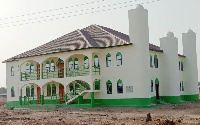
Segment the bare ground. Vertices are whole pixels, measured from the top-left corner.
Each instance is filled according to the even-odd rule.
[[[105,107],[89,109],[65,108],[60,108],[56,110],[12,110],[4,109],[5,104],[7,99],[0,98],[0,125],[27,125],[25,124],[32,125],[74,125],[72,124],[79,125],[88,125],[92,124],[99,125],[99,124],[110,125],[149,125],[153,124],[160,125],[191,125],[196,124],[200,125],[200,101],[196,102],[188,102],[184,104],[172,105],[159,105],[154,108],[148,108],[140,109],[142,108],[112,107]],[[152,121],[146,122],[147,113],[151,113]]]

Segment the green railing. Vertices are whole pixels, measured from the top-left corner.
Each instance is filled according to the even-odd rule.
[[[84,68],[84,66],[80,66],[76,69],[66,68],[66,77],[70,77],[81,76],[85,76],[90,74],[90,72],[89,68]]]
[[[38,98],[37,95],[33,95],[35,96],[26,96],[22,97],[21,102],[22,100],[22,105],[33,104],[37,103],[38,102]],[[35,102],[34,103],[34,101],[35,101]]]
[[[64,76],[64,70],[62,71],[59,69],[58,69],[54,71],[50,71],[44,70],[42,73],[42,79],[56,78],[63,78]]]
[[[67,92],[67,100],[70,100],[74,98],[78,95],[82,93],[83,91],[87,90],[85,87],[78,83],[77,83],[79,86],[79,88],[69,92],[68,94]],[[73,92],[74,91],[76,92]]]
[[[25,81],[34,80],[39,80],[40,78],[39,79],[39,74],[35,71],[33,72],[21,72],[21,81]]]

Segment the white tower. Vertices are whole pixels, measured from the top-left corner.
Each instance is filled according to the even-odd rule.
[[[129,30],[130,42],[133,43],[133,48],[131,54],[131,67],[133,71],[132,76],[131,74],[134,83],[135,89],[135,94],[137,94],[137,97],[140,98],[150,98],[150,85],[149,68],[149,36],[148,17],[148,10],[144,9],[145,8],[141,5],[137,5],[136,9],[129,10]]]
[[[191,30],[188,30],[187,33],[183,33],[182,35],[183,49],[183,53],[186,57],[183,63],[184,69],[183,67],[184,73],[184,80],[185,96],[185,100],[198,100],[198,75],[197,62],[196,45],[196,33]]]
[[[179,66],[178,61],[179,63],[178,54],[178,40],[175,36],[174,38],[174,33],[170,32],[168,32],[166,36],[167,37],[160,38],[160,49],[163,50],[163,53],[161,57],[161,63],[160,69],[161,73],[160,88],[160,94],[163,100],[170,103],[179,103],[180,99],[179,84],[180,80],[179,75]]]

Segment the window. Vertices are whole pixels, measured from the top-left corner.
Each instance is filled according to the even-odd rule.
[[[153,67],[153,63],[152,60],[153,62],[152,57],[150,54],[150,67]]]
[[[30,68],[28,62],[26,65],[26,72],[29,73],[30,72]]]
[[[100,80],[95,80],[94,89],[95,90],[100,90]]]
[[[180,81],[180,91],[182,91],[182,83]]]
[[[181,65],[179,60],[179,71],[181,69],[180,65]]]
[[[158,58],[156,54],[154,56],[154,64],[155,68],[158,68]]]
[[[122,80],[119,79],[117,82],[117,92],[119,93],[123,93],[123,85]]]
[[[51,71],[54,72],[55,70],[55,63],[52,59],[51,64]]]
[[[31,97],[35,96],[34,95],[34,85],[31,85]]]
[[[77,69],[77,71],[79,67],[78,66],[78,58],[75,58],[74,61],[74,69]]]
[[[99,67],[99,60],[97,55],[95,55],[94,58],[94,65],[95,69],[97,67]]]
[[[153,92],[153,80],[151,80],[151,92]]]
[[[47,96],[51,96],[51,85],[49,83],[47,86]]]
[[[111,55],[108,53],[106,56],[106,66],[109,67],[111,66]]]
[[[30,87],[28,85],[26,88],[26,96],[29,97],[30,97]]]
[[[184,91],[184,85],[182,80],[182,91]]]
[[[73,60],[70,58],[68,62],[69,69],[72,69],[73,67]]]
[[[11,90],[11,97],[15,97],[14,87],[12,85]]]
[[[181,60],[181,71],[183,71],[183,62]]]
[[[159,84],[159,81],[157,77],[155,80],[155,84]]]
[[[46,71],[49,72],[50,70],[50,64],[48,60],[46,63]]]
[[[14,66],[11,66],[11,76],[14,76]]]
[[[87,69],[89,68],[89,60],[87,56],[85,56],[84,59],[84,68]]]
[[[32,62],[30,65],[30,73],[33,73],[34,71],[34,64]]]
[[[119,51],[116,55],[117,62],[117,66],[121,66],[122,64],[122,56],[120,52]]]
[[[112,94],[112,83],[109,79],[106,84],[107,86],[107,94]]]
[[[52,95],[56,95],[56,85],[54,83],[52,86]]]

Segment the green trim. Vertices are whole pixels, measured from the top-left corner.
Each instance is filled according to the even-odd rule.
[[[55,63],[53,59],[51,62],[51,63]]]
[[[119,79],[117,82],[118,83],[122,83],[122,80]]]
[[[19,108],[20,106],[20,102],[18,101],[10,101],[6,103],[6,108]]]
[[[160,96],[160,100],[164,100],[163,101],[168,103],[175,104],[183,103],[183,102],[180,97],[181,96]]]
[[[91,100],[91,106],[93,109],[95,101],[94,98],[94,92],[90,92]]]
[[[159,79],[157,77],[155,80],[155,84],[159,84]]]
[[[31,85],[31,88],[34,88],[34,85]]]
[[[41,95],[41,105],[45,104],[44,103],[44,97],[45,96]]]
[[[157,54],[155,54],[154,57],[154,59],[158,59]]]
[[[107,57],[111,57],[111,54],[109,53],[105,56]]]
[[[122,55],[121,52],[119,52],[115,55],[118,56]]]
[[[46,64],[49,64],[49,61],[47,61]]]
[[[97,54],[96,56],[95,54],[94,58],[98,58]]]
[[[29,66],[29,63],[27,63],[26,66]]]
[[[34,66],[33,62],[32,64],[31,62],[30,66]]]
[[[73,61],[71,57],[68,61],[69,62]]]
[[[196,94],[192,95],[182,95],[179,97],[183,100],[188,101],[195,101],[199,100],[199,94]]]
[[[89,58],[86,56],[85,55],[84,60],[87,60]]]
[[[25,87],[28,89],[30,89],[30,87],[28,86]]]
[[[60,83],[59,82],[59,87],[62,87],[64,85]]]
[[[58,61],[59,62],[61,62],[63,60],[59,58]]]
[[[109,84],[107,83],[113,83],[109,80],[105,83]]]
[[[74,61],[78,61],[78,58],[75,58]]]

